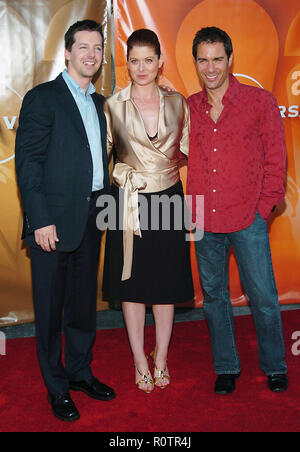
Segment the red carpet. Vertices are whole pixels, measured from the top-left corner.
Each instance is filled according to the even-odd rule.
[[[94,352],[93,370],[95,375],[104,382],[111,385],[117,391],[117,398],[110,402],[100,402],[90,399],[82,393],[71,393],[81,415],[81,420],[71,424],[59,422],[51,413],[37,363],[34,338],[9,340],[7,346],[7,356],[0,356],[0,432],[167,432],[254,432],[293,432],[300,431],[300,356],[292,355],[292,333],[300,330],[300,310],[282,312],[287,350],[290,386],[288,392],[281,394],[273,394],[267,389],[265,377],[259,369],[257,355],[257,349],[253,322],[250,316],[236,318],[236,330],[243,371],[234,394],[224,397],[215,395],[213,391],[215,376],[213,372],[208,331],[204,321],[177,323],[175,327],[169,359],[169,367],[172,377],[172,384],[165,390],[155,389],[154,393],[147,395],[138,390],[133,383],[134,371],[128,346],[126,331],[122,329],[98,331]],[[147,327],[146,332],[147,354],[151,351],[154,341],[154,327]]]

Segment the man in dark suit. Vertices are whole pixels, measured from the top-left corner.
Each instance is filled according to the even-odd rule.
[[[96,217],[99,212],[95,204],[98,197],[109,192],[109,182],[106,146],[106,121],[102,108],[104,97],[96,93],[91,81],[101,65],[103,53],[103,35],[100,25],[93,21],[87,20],[73,24],[65,35],[65,56],[68,68],[53,81],[37,86],[26,94],[22,106],[16,140],[16,170],[24,211],[24,227],[23,234],[30,249],[31,258],[37,346],[41,369],[48,391],[48,398],[55,416],[64,421],[72,421],[79,418],[79,414],[70,396],[70,389],[84,392],[96,400],[109,400],[115,397],[114,391],[93,376],[90,365],[96,328],[97,279],[101,234],[96,225]],[[62,350],[61,337],[62,317],[65,336],[65,366],[61,359]]]

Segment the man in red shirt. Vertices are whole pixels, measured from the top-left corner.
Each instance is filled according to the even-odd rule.
[[[188,169],[187,194],[196,200],[196,195],[204,195],[204,238],[195,242],[199,271],[204,293],[204,311],[211,335],[215,371],[218,376],[214,391],[219,394],[228,394],[234,391],[236,378],[240,375],[240,363],[235,338],[233,317],[229,291],[228,260],[231,244],[237,259],[241,281],[250,301],[257,332],[260,366],[267,376],[269,388],[275,392],[283,392],[288,388],[287,371],[279,302],[273,270],[266,221],[273,208],[284,199],[286,151],[282,121],[276,101],[272,94],[262,89],[242,84],[229,72],[233,57],[231,39],[225,32],[215,27],[207,27],[197,32],[193,45],[193,54],[198,75],[204,87],[202,91],[191,96],[188,100],[191,112],[191,133]],[[193,210],[193,222],[197,224],[196,212]]]

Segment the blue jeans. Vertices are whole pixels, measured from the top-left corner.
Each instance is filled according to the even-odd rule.
[[[285,347],[283,338],[281,317],[278,296],[272,263],[267,226],[265,220],[257,213],[253,224],[243,230],[231,233],[215,233],[205,232],[203,239],[195,243],[199,272],[204,294],[204,313],[210,330],[215,370],[216,374],[234,374],[240,372],[240,361],[236,344],[232,307],[230,299],[228,265],[230,245],[232,245],[236,256],[241,282],[249,299],[257,333],[260,366],[266,375],[287,373],[287,368],[285,360]]]

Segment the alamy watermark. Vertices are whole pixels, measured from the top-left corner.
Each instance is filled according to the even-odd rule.
[[[5,333],[4,333],[0,331],[0,355],[5,356],[6,354],[6,337]]]
[[[186,230],[185,241],[198,241],[202,239],[204,234],[204,195],[198,195],[194,196],[188,195],[184,198],[179,194],[175,194],[171,196],[166,195],[152,194],[150,206],[147,197],[140,194],[138,200],[138,212],[141,230],[147,230],[156,231],[161,230],[166,231],[173,230],[177,231]],[[97,207],[101,207],[101,212],[98,214],[96,222],[99,230],[104,231],[107,229],[114,230],[124,230],[123,225],[123,221],[124,199],[123,194],[120,190],[119,194],[118,207],[115,197],[109,194],[100,196],[97,201]],[[192,207],[195,217],[195,221],[192,221],[191,217]],[[119,218],[119,224],[117,224],[117,218]],[[149,223],[149,212],[151,221]]]
[[[294,331],[291,338],[294,342],[295,341],[292,346],[291,351],[293,356],[300,356],[300,331]]]

